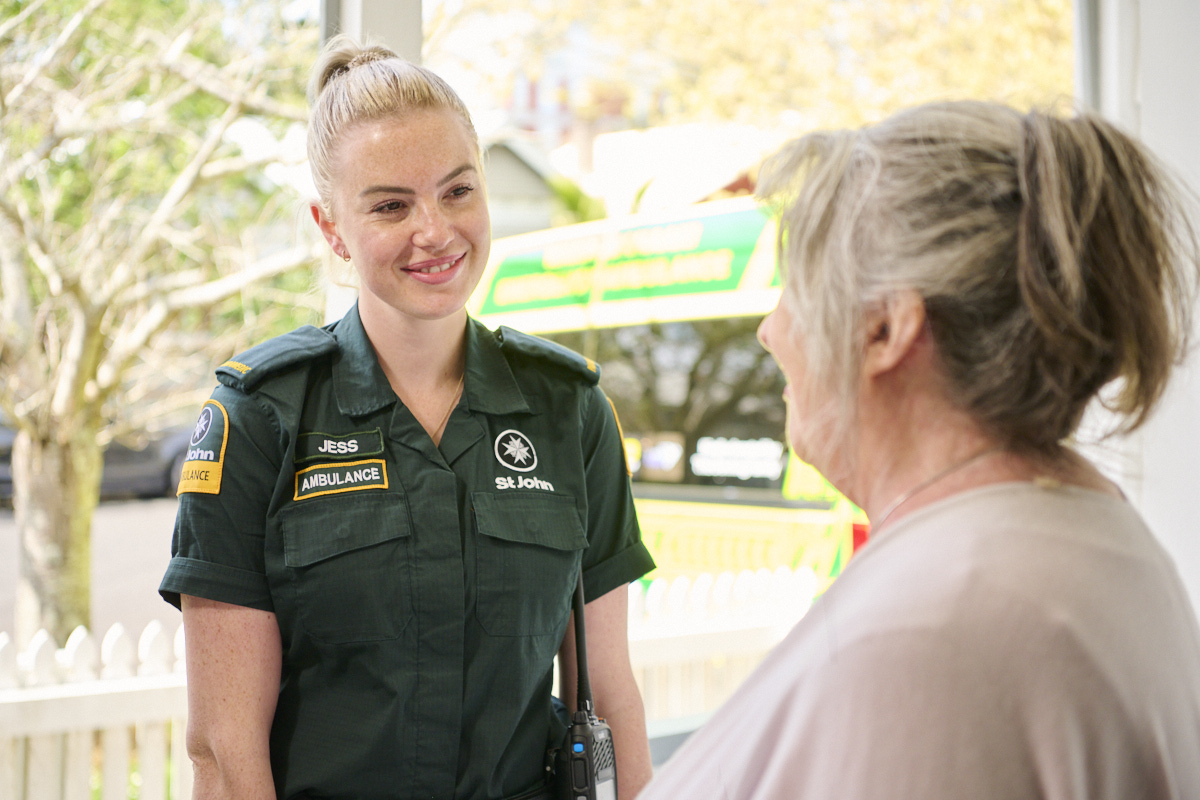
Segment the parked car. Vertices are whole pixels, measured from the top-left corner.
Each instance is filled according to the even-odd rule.
[[[102,498],[169,496],[175,493],[189,444],[191,428],[174,430],[153,439],[141,450],[114,443],[105,450],[100,493]],[[0,502],[11,503],[13,488],[11,454],[16,431],[0,423]]]

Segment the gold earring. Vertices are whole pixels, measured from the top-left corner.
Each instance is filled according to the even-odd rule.
[[[348,262],[351,260],[351,256],[349,254],[345,254],[341,257],[343,257],[344,262]]]

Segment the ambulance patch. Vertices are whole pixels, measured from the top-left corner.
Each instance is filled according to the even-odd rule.
[[[388,489],[386,462],[381,459],[368,459],[355,462],[320,464],[298,471],[295,476],[295,490],[294,501],[325,495],[372,489]]]
[[[177,494],[191,493],[220,494],[223,465],[228,436],[228,414],[220,402],[210,399],[203,406],[192,434],[182,471]]]
[[[341,435],[336,435],[319,432],[303,433],[298,436],[295,454],[295,462],[300,463],[321,459],[358,458],[382,454],[384,450],[381,432],[378,427],[373,430]]]

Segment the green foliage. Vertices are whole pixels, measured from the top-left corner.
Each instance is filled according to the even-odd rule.
[[[562,176],[556,175],[548,178],[548,183],[555,196],[558,213],[557,224],[569,224],[604,219],[607,215],[604,201],[587,195],[578,184]]]
[[[959,98],[1001,100],[1019,107],[1051,104],[1071,95],[1073,79],[1071,0],[690,0],[686,4],[665,0],[566,0],[532,4],[524,0],[461,0],[457,17],[465,22],[486,14],[500,20],[525,20],[521,37],[494,43],[530,76],[538,76],[547,61],[579,42],[579,28],[586,29],[603,56],[604,73],[596,83],[619,84],[660,99],[649,111],[648,124],[717,119],[773,125],[784,110],[805,128],[854,126],[879,119],[901,108],[929,100]],[[575,107],[576,115],[587,118],[596,108]],[[440,20],[439,39],[447,39],[448,21]]]
[[[0,350],[6,366],[0,376],[0,405],[33,427],[48,423],[47,397],[65,398],[64,409],[103,408],[100,416],[120,430],[164,414],[163,402],[190,408],[193,398],[178,391],[181,378],[197,387],[211,382],[211,364],[251,341],[318,317],[305,297],[313,282],[312,263],[293,275],[269,275],[217,296],[185,291],[237,277],[253,260],[297,243],[292,217],[297,197],[264,177],[264,163],[250,162],[224,132],[235,119],[251,120],[278,137],[305,118],[304,79],[318,43],[314,28],[284,24],[275,4],[213,0],[0,0],[0,229],[1,303]],[[174,357],[197,364],[194,373],[173,369],[164,381],[161,360]],[[81,337],[86,353],[61,344]],[[75,382],[67,388],[54,383],[65,377]]]

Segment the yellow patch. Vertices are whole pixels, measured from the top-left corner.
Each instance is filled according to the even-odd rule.
[[[388,489],[387,463],[382,459],[367,459],[353,462],[318,464],[296,472],[294,500],[298,501],[312,497],[370,489]]]
[[[225,367],[229,367],[238,371],[244,375],[250,371],[251,367],[235,361],[230,360],[225,362],[220,366]]]
[[[618,428],[618,433],[623,443],[625,439],[623,432],[623,429],[619,419],[615,406],[610,399],[606,397],[610,405]],[[626,469],[628,475],[632,475],[629,465],[628,455],[623,446],[622,453],[625,463]]]
[[[220,402],[209,399],[202,408],[190,441],[178,488],[177,494],[189,493],[220,494],[225,452],[228,440],[228,414]]]

